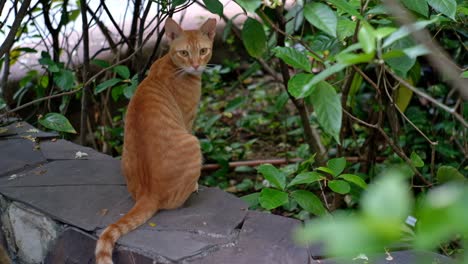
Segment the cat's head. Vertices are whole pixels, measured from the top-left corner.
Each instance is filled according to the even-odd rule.
[[[213,40],[215,35],[216,25],[216,20],[212,18],[207,20],[198,30],[183,30],[173,19],[168,18],[165,24],[165,31],[170,43],[170,49],[169,54],[173,62],[178,68],[182,69],[187,73],[196,75],[200,75],[206,67],[207,63],[211,59],[212,53]]]

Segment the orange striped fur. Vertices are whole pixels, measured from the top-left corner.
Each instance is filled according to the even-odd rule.
[[[101,235],[96,246],[95,255],[97,264],[112,264],[112,254],[115,243],[123,235],[143,224],[160,209],[172,209],[181,206],[193,191],[197,190],[202,160],[199,143],[196,137],[192,135],[192,127],[201,93],[201,74],[211,57],[211,52],[216,24],[215,19],[209,19],[197,30],[182,30],[176,22],[168,18],[165,25],[166,35],[171,43],[169,53],[155,62],[152,66],[148,75],[139,86],[128,107],[125,123],[124,145],[122,159],[122,169],[126,179],[128,189],[136,203],[132,209],[120,219],[106,228]]]

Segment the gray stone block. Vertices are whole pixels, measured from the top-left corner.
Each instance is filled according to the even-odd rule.
[[[128,196],[126,187],[122,186],[102,185],[77,185],[65,186],[26,187],[0,187],[0,192],[11,199],[24,203],[40,211],[54,219],[83,229],[88,231],[92,231],[103,226],[101,216],[107,209],[111,208],[118,201]]]
[[[369,263],[378,264],[424,264],[428,263],[441,264],[455,264],[454,260],[445,256],[431,252],[426,251],[406,250],[404,251],[399,251],[389,252],[385,254],[369,254],[364,257],[348,258],[349,259],[342,258],[314,260],[316,261],[312,263],[333,264],[365,264]]]
[[[47,160],[72,160],[76,159],[77,152],[83,152],[88,155],[79,159],[84,160],[89,160],[93,159],[100,160],[114,160],[111,156],[98,152],[92,148],[86,147],[61,139],[57,140],[49,140],[41,141],[39,146],[41,151]]]
[[[46,160],[42,153],[35,148],[35,143],[29,140],[25,139],[8,139],[4,140],[0,140],[0,176],[19,177],[19,175],[11,175],[21,170],[33,167],[41,163],[45,163]],[[0,177],[0,180],[4,180],[6,177]]]
[[[38,139],[54,138],[58,136],[58,133],[54,132],[45,132],[38,129],[28,123],[23,121],[19,121],[5,126],[0,126],[0,138],[22,138],[26,137],[27,138],[33,139],[40,138]]]
[[[32,264],[41,263],[45,258],[51,244],[54,243],[60,232],[61,227],[49,218],[36,211],[16,203],[12,203],[9,208],[8,213],[9,221],[10,221],[19,259],[24,263],[28,263]]]
[[[291,237],[292,231],[300,222],[296,220],[284,217],[259,212],[249,211],[240,232],[238,241],[236,245],[232,247],[226,247],[214,252],[203,258],[193,259],[191,263],[204,264],[215,264],[219,263],[230,264],[241,264],[245,263],[266,264],[277,263],[286,264],[309,263],[310,259],[307,248],[302,248],[298,246],[293,242]]]
[[[0,178],[0,188],[7,187],[34,187],[57,186],[88,185],[125,185],[125,181],[120,171],[120,161],[113,159],[111,160],[74,160],[56,161],[48,163],[22,174],[22,176],[14,179],[4,178],[6,177]]]
[[[67,228],[61,235],[53,247],[49,252],[44,262],[46,264],[56,264],[60,263],[69,264],[94,264],[94,253],[96,242],[96,238],[80,230],[73,228]],[[113,258],[116,264],[155,264],[152,259],[126,249],[117,247],[114,253]]]

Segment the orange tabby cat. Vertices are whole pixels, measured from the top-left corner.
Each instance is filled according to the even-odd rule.
[[[166,35],[170,41],[170,49],[169,53],[155,62],[152,66],[148,75],[139,86],[128,107],[125,123],[124,145],[122,159],[122,167],[127,183],[127,188],[136,202],[133,208],[115,223],[105,229],[98,240],[95,253],[97,264],[112,264],[112,253],[115,242],[123,235],[143,224],[160,209],[172,209],[181,206],[193,191],[197,190],[198,186],[197,181],[200,175],[202,159],[199,143],[196,137],[191,134],[192,127],[201,93],[201,74],[210,59],[215,31],[216,19],[209,19],[197,30],[184,30],[172,19],[168,18],[165,25]]]

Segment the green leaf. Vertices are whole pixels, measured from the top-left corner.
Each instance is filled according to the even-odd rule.
[[[281,59],[286,63],[291,66],[297,68],[302,69],[305,71],[310,72],[311,70],[311,65],[307,56],[301,52],[300,52],[294,48],[290,47],[276,47],[274,50],[275,56]]]
[[[121,84],[123,85],[119,85],[112,88],[111,95],[114,101],[117,102],[121,95],[123,95],[124,88],[128,86],[125,84]]]
[[[339,135],[341,127],[342,119],[342,108],[340,98],[340,96],[336,93],[335,88],[328,83],[324,81],[317,83],[315,90],[314,88],[310,97],[319,123],[326,133],[330,134],[334,138],[339,145]]]
[[[405,86],[401,84],[398,87],[397,91],[396,102],[396,106],[403,112],[405,111],[409,104],[413,95],[413,91]],[[406,79],[406,80],[409,84],[413,84],[413,82],[411,78]]]
[[[385,48],[389,46],[393,43],[407,36],[412,32],[420,30],[433,23],[437,21],[437,16],[436,18],[429,20],[419,21],[409,26],[403,26],[399,29],[393,33],[387,38],[385,40],[382,47]]]
[[[337,34],[338,38],[342,41],[347,37],[353,36],[354,35],[354,31],[356,26],[356,22],[346,18],[340,17],[338,18],[337,27]]]
[[[255,13],[255,10],[261,5],[262,1],[258,0],[235,0],[238,4],[248,12]]]
[[[419,168],[424,166],[424,162],[421,158],[417,153],[413,151],[410,156],[410,158],[412,162],[415,167],[419,167]]]
[[[457,3],[456,0],[427,0],[427,3],[435,10],[455,20],[455,15],[457,7]]]
[[[464,181],[466,180],[464,176],[455,168],[451,166],[442,166],[438,168],[437,175],[436,175],[438,183],[441,184],[453,181]]]
[[[286,185],[286,177],[285,173],[284,173],[272,165],[270,164],[262,164],[256,169],[275,187],[284,190],[284,189]]]
[[[0,97],[0,110],[1,110],[7,107],[7,105],[3,98]]]
[[[309,212],[316,215],[322,215],[326,214],[326,210],[323,205],[320,199],[314,194],[308,191],[302,190],[298,190],[291,193],[292,198],[304,209]]]
[[[330,159],[327,163],[327,167],[333,172],[332,175],[336,177],[341,174],[344,170],[346,165],[346,159],[343,157],[339,157],[341,158],[336,158]]]
[[[258,191],[257,193],[253,193],[240,197],[240,198],[248,204],[249,208],[257,206],[259,204],[259,200],[260,194]]]
[[[130,77],[130,72],[127,66],[121,65],[119,65],[114,68],[113,69],[114,72],[118,74],[121,78],[125,79],[129,79]]]
[[[335,174],[334,173],[332,170],[327,167],[326,167],[321,166],[317,168],[317,170],[327,173],[331,175]]]
[[[366,23],[364,23],[360,29],[358,33],[358,39],[365,53],[370,53],[375,51],[376,45],[376,39],[374,30],[371,26]]]
[[[301,184],[309,184],[318,181],[322,179],[326,179],[324,176],[316,172],[303,172],[299,174],[288,184],[288,187]]]
[[[221,16],[223,15],[223,4],[219,2],[221,1],[215,0],[203,0],[203,2],[208,10],[212,13],[217,14]]]
[[[375,53],[376,52],[372,52],[370,53],[363,53],[359,54],[349,53],[341,53],[336,56],[336,60],[340,63],[348,65],[350,65],[362,63],[367,63],[374,59]]]
[[[81,11],[80,9],[76,9],[69,12],[69,21],[75,21],[78,17],[80,15]]]
[[[304,11],[304,15],[307,21],[317,28],[321,30],[331,36],[336,37],[337,19],[335,14],[331,8],[324,4],[315,2],[305,4]]]
[[[468,71],[465,71],[461,73],[460,76],[460,77],[465,79],[468,78]]]
[[[427,0],[402,0],[402,2],[407,8],[420,14],[426,17],[428,16],[429,8],[428,10]]]
[[[367,183],[360,177],[356,175],[350,174],[343,174],[338,177],[341,178],[349,182],[353,183],[362,188],[365,189],[367,188]]]
[[[316,90],[315,87],[316,84],[324,80],[330,76],[342,70],[348,66],[342,63],[336,63],[336,64],[324,70],[319,74],[314,76],[310,74],[298,74],[293,77],[288,83],[288,89],[293,96],[297,98],[301,98],[306,97],[313,93]],[[295,79],[294,81],[290,81],[293,79]]]
[[[124,95],[126,98],[131,99],[133,96],[138,86],[137,75],[135,75],[131,80],[131,84],[124,88]]]
[[[395,32],[397,29],[393,27],[380,27],[375,30],[375,37],[379,40],[380,40]]]
[[[185,3],[187,0],[173,0],[175,1],[171,1],[172,6],[175,7],[176,7]]]
[[[325,80],[325,79],[334,74],[341,71],[349,65],[346,65],[341,63],[337,63],[330,67],[329,67],[318,74],[314,76],[314,77],[311,81],[310,85],[313,85]]]
[[[430,50],[426,48],[426,46],[422,44],[403,49],[403,51],[409,58],[414,59],[418,57],[419,56],[425,55],[430,53]]]
[[[277,190],[269,188],[265,188],[260,192],[259,201],[261,206],[266,209],[269,210],[273,209],[285,204],[289,202],[288,194],[282,191]]]
[[[113,86],[122,81],[121,79],[117,78],[113,78],[103,82],[96,86],[94,93],[95,94],[96,94],[100,93],[108,88]]]
[[[44,116],[45,117],[40,117],[38,120],[40,124],[47,128],[57,131],[76,134],[77,133],[67,118],[61,114],[57,113],[49,113]]]
[[[240,96],[228,102],[228,103],[225,109],[224,108],[224,112],[231,112],[237,109],[245,103],[246,99],[246,97]]]
[[[385,61],[395,72],[397,74],[403,78],[407,79],[407,74],[410,69],[414,66],[416,62],[416,58],[411,58],[406,55],[402,55],[404,56],[397,57],[395,58],[385,59]],[[392,49],[397,50],[403,50],[414,45],[412,40],[408,37],[407,38],[401,39],[399,40],[391,46]]]
[[[95,59],[91,60],[91,63],[103,68],[106,68],[110,66],[109,62],[108,62],[104,60],[98,59]]]
[[[249,17],[244,24],[242,31],[242,38],[244,45],[248,52],[252,57],[259,58],[266,52],[267,45],[267,41],[265,32],[261,23],[256,20]]]
[[[288,90],[291,94],[292,95],[297,98],[302,98],[306,96],[311,93],[312,93],[312,89],[316,87],[310,84],[314,76],[313,74],[304,73],[300,73],[295,75],[288,81]]]
[[[59,72],[54,75],[54,81],[55,83],[61,90],[68,91],[72,89],[74,85],[75,80],[75,76],[73,72],[69,70],[61,69]]]
[[[356,8],[351,5],[348,1],[342,0],[330,0],[326,1],[331,3],[343,11],[344,11],[349,14],[358,18],[359,19],[363,19],[363,18],[360,13],[356,10]]]
[[[399,230],[401,225],[410,212],[411,204],[411,197],[401,171],[393,169],[387,169],[384,174],[379,177],[374,183],[370,185],[362,197],[361,204],[364,214],[373,224],[382,229],[394,230],[393,229]],[[399,232],[395,235],[399,236]]]
[[[333,191],[340,194],[348,194],[351,188],[349,184],[345,181],[341,180],[331,180],[333,181],[329,181],[328,184],[329,188]]]

